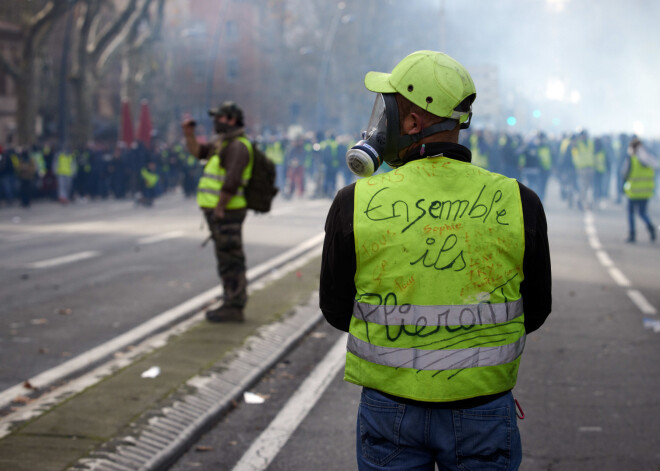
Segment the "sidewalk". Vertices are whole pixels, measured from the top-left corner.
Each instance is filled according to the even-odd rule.
[[[244,324],[212,324],[204,321],[201,313],[197,314],[198,322],[181,334],[171,337],[165,345],[29,421],[15,425],[10,434],[0,440],[0,468],[15,471],[29,470],[100,469],[116,470],[161,469],[172,461],[231,406],[234,401],[321,319],[314,293],[318,286],[320,257],[315,254],[306,258],[304,264],[281,276],[271,276],[252,285]],[[155,378],[142,378],[143,373],[157,366],[161,370]]]

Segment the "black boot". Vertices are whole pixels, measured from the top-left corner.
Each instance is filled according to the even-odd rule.
[[[227,306],[222,306],[212,310],[210,310],[205,313],[206,319],[210,322],[236,322],[240,323],[245,321],[244,316],[242,309],[237,307]]]
[[[652,225],[648,226],[648,227],[650,235],[650,239],[653,244],[656,240],[656,231],[654,226]]]

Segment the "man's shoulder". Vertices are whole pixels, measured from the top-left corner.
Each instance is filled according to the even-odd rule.
[[[227,152],[236,153],[248,153],[248,146],[252,145],[250,140],[245,135],[241,135],[231,139],[227,141],[225,147]]]

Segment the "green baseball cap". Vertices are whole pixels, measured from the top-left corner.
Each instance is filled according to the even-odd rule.
[[[397,64],[390,74],[378,72],[368,72],[365,77],[365,85],[368,90],[379,93],[399,93],[418,106],[437,116],[456,119],[462,123],[469,119],[469,112],[454,111],[456,107],[470,96],[476,97],[476,91],[472,78],[468,72],[461,64],[451,57],[441,52],[422,50],[410,54]]]

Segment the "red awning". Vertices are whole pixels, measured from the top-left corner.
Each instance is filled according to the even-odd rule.
[[[147,99],[143,99],[141,102],[139,119],[137,135],[137,139],[143,143],[147,149],[150,149],[151,144],[152,128],[152,123]]]

